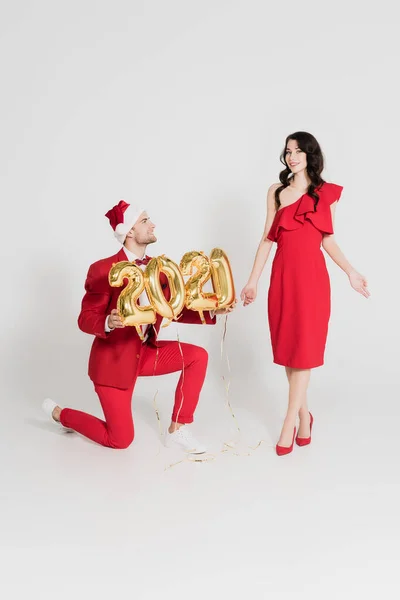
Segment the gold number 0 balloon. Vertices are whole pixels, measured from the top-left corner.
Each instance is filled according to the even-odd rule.
[[[154,309],[160,315],[170,321],[162,326],[164,327],[168,326],[172,320],[177,319],[183,308],[185,303],[185,284],[181,273],[177,264],[163,255],[156,258],[151,259],[147,265],[145,273],[145,285],[147,294]],[[164,295],[160,281],[160,273],[162,272],[167,276],[170,289],[170,299],[168,302]]]
[[[140,339],[143,340],[143,334],[140,325],[148,324],[152,324],[156,322],[156,314],[152,306],[145,306],[141,307],[137,305],[137,300],[145,287],[145,281],[141,269],[133,263],[126,261],[120,261],[111,267],[108,278],[110,286],[115,287],[121,287],[125,278],[128,279],[128,284],[122,291],[118,298],[117,305],[117,310],[124,325],[131,326],[135,326]]]
[[[218,298],[218,308],[227,308],[233,304],[235,300],[235,290],[232,272],[228,258],[225,252],[219,248],[214,248],[211,253],[210,257],[211,265],[211,273],[213,286]]]
[[[203,311],[216,309],[218,306],[218,299],[215,292],[209,293],[203,291],[203,287],[211,277],[211,267],[210,260],[203,252],[193,251],[185,254],[181,259],[180,266],[183,275],[192,275],[185,285],[186,295],[185,305],[188,309],[198,311],[203,325],[205,322]],[[193,268],[197,268],[197,272],[192,276]]]

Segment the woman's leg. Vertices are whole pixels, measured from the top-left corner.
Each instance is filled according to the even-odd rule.
[[[299,437],[305,438],[309,437],[310,433],[310,416],[308,407],[307,402],[307,395],[305,398],[299,410],[299,427],[298,431]],[[287,378],[290,385],[290,379],[293,369],[294,368],[289,367],[285,367]]]
[[[291,445],[293,437],[293,431],[296,424],[297,416],[302,408],[302,416],[304,413],[304,408],[306,405],[306,397],[311,371],[310,369],[296,369],[292,368],[290,373],[287,371],[289,382],[289,401],[287,413],[285,419],[279,440],[277,445],[288,447]],[[304,415],[302,419],[304,423]]]

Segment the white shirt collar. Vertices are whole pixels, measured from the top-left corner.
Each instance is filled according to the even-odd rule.
[[[134,262],[135,260],[139,260],[139,257],[129,250],[124,246],[123,245],[123,249],[127,257],[130,262]],[[144,256],[146,256],[145,254]]]

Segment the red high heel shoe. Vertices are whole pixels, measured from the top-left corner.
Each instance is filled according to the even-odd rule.
[[[312,415],[313,414],[309,413],[310,417],[310,436],[307,438],[302,438],[298,436],[296,438],[296,444],[299,446],[305,446],[310,444],[311,442],[311,433],[314,420]]]
[[[294,428],[293,438],[291,446],[287,447],[276,445],[276,452],[278,456],[281,456],[286,455],[292,452],[295,438],[296,432],[296,428]]]

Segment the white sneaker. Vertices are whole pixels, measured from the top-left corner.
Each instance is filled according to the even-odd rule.
[[[45,413],[50,419],[53,424],[60,429],[65,432],[73,432],[74,430],[63,426],[60,422],[55,420],[52,415],[54,410],[54,409],[59,405],[49,398],[47,398],[43,401],[42,406],[42,408]]]
[[[165,436],[165,446],[169,448],[177,447],[184,451],[188,453],[195,454],[202,454],[206,452],[206,448],[194,437],[190,430],[187,426],[184,425],[172,433],[169,433],[167,429]]]

